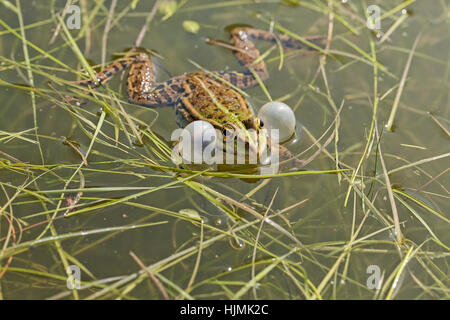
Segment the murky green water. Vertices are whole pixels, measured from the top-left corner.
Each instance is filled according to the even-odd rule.
[[[299,244],[265,222],[259,235],[260,223],[217,240],[220,232],[233,226],[233,221],[208,198],[179,182],[162,190],[54,222],[54,233],[61,235],[104,228],[159,222],[163,224],[115,232],[79,236],[61,242],[59,252],[55,242],[30,247],[8,259],[0,260],[2,268],[9,267],[0,280],[2,298],[48,298],[67,290],[61,252],[65,252],[68,263],[83,265],[82,282],[133,274],[141,269],[129,254],[131,250],[147,266],[156,263],[163,283],[172,297],[179,295],[175,286],[186,289],[196,264],[198,243],[202,243],[201,258],[191,294],[194,298],[229,298],[252,279],[253,244],[258,236],[256,274],[271,265],[270,258],[283,256]],[[396,203],[406,245],[419,250],[407,264],[394,293],[397,299],[448,299],[448,251],[431,238],[436,237],[445,245],[449,245],[449,176],[448,167],[450,110],[449,97],[449,1],[411,1],[411,15],[381,44],[376,45],[376,59],[389,73],[379,70],[377,124],[381,131],[388,120],[409,53],[417,36],[421,35],[400,100],[393,133],[383,131],[381,145],[384,160],[393,186],[403,190],[442,215],[444,219],[411,200],[401,197],[425,222],[429,230],[397,199]],[[392,232],[373,211],[363,218],[371,207],[352,191],[344,208],[348,182],[331,173],[278,178],[250,183],[236,179],[201,178],[196,181],[264,214],[268,205],[276,212],[307,198],[304,204],[288,210],[274,220],[309,248],[310,252],[293,253],[258,282],[257,298],[280,299],[305,299],[292,277],[304,285],[303,273],[315,287],[322,285],[321,297],[328,299],[371,299],[376,293],[366,286],[369,265],[378,265],[386,280],[395,271],[408,251],[404,246],[400,254],[393,243]],[[82,160],[74,149],[62,143],[64,136],[78,142],[86,152],[92,139],[81,129],[81,124],[94,134],[88,123],[75,121],[70,112],[43,95],[36,95],[36,120],[45,167],[26,168],[19,163],[42,165],[41,156],[35,140],[32,101],[28,91],[8,85],[27,83],[28,75],[24,66],[11,67],[10,59],[19,63],[25,60],[21,39],[0,27],[0,102],[0,184],[0,249],[14,244],[52,236],[47,219],[54,215],[61,192],[47,193],[51,201],[43,202],[19,189],[25,183],[28,190],[61,190]],[[318,67],[320,54],[303,53],[284,58],[283,68],[279,71],[278,49],[266,58],[270,75],[266,85],[274,101],[281,99],[295,109],[297,120],[305,129],[299,141],[288,146],[293,153],[299,153],[313,144],[306,131],[318,139],[335,119],[335,112],[327,99],[328,94],[338,109],[343,101],[337,143],[332,142],[327,149],[333,157],[337,145],[340,161],[355,169],[366,145],[373,114],[373,67],[367,60],[371,53],[369,39],[378,40],[359,23],[344,13],[342,6],[364,19],[365,4],[357,0],[347,4],[334,3],[340,16],[360,33],[354,36],[337,18],[334,22],[334,39],[331,48],[347,55],[339,55],[345,64],[328,57],[325,68],[329,94],[322,75],[310,86]],[[315,11],[311,6],[326,8],[321,1],[308,1],[306,6],[290,6],[273,1],[209,1],[191,0],[164,22],[158,11],[141,45],[158,53],[158,79],[197,70],[189,59],[209,70],[241,69],[228,49],[205,44],[201,37],[227,40],[226,25],[241,23],[267,29],[269,25],[253,16],[256,11],[299,35],[327,35],[328,14]],[[150,149],[131,145],[122,131],[117,139],[124,145],[115,145],[114,117],[107,116],[101,137],[110,146],[95,143],[88,159],[90,165],[82,168],[86,187],[158,187],[175,180],[169,175],[138,164],[148,161],[141,156],[154,157]],[[62,10],[65,1],[22,1],[24,26],[43,22],[26,30],[26,39],[74,69],[81,67],[76,56],[61,34],[53,44],[49,44],[56,22],[51,20],[50,6]],[[392,211],[375,142],[362,166],[364,193],[379,213],[392,225]],[[130,11],[115,24],[107,39],[107,58],[133,45],[152,5],[140,0],[136,9]],[[123,102],[123,106],[129,114],[151,125],[151,130],[167,140],[176,126],[173,108],[161,108],[154,111]],[[39,58],[40,53],[28,46],[33,66],[34,85],[52,97],[61,100],[48,84],[47,72],[69,81],[76,77],[51,60]],[[76,43],[89,61],[100,63],[104,26],[111,2],[105,0],[90,24],[90,49],[85,36]],[[119,199],[143,191],[130,189],[121,191],[85,192],[79,203],[95,205],[109,199]],[[163,298],[152,282],[146,278],[122,298],[157,299]],[[195,209],[206,223],[202,233],[199,225],[173,217],[160,209],[176,212],[183,209]],[[345,254],[336,274],[325,277],[341,255],[342,248],[365,218],[349,256]],[[337,168],[335,162],[322,153],[305,168],[311,170],[331,170]],[[20,34],[18,17],[12,10],[2,7],[0,19]],[[247,90],[257,109],[268,100],[260,87]],[[202,27],[197,35],[188,33],[181,27],[184,20],[197,21]],[[399,12],[381,21],[382,31],[386,32],[402,16]],[[85,108],[94,114],[82,114],[95,125],[99,118],[94,115],[101,107],[91,102]],[[124,78],[117,76],[108,86],[123,93]],[[402,2],[379,3],[384,14]],[[80,297],[87,297],[101,289],[79,290]],[[127,5],[126,1],[118,1],[115,18]],[[236,208],[236,212],[252,222],[256,218]],[[79,187],[79,176],[75,175],[70,188]],[[81,11],[86,16],[94,11],[94,3],[88,2],[89,12]],[[364,50],[366,57],[340,38]],[[261,188],[245,200],[245,195],[262,184]],[[8,220],[16,220],[12,237]],[[255,298],[253,290],[249,290],[242,298]],[[263,53],[271,44],[258,43]],[[395,170],[423,159],[422,163]],[[72,37],[77,37],[79,30],[71,30]],[[289,264],[295,265],[288,274],[286,269]],[[301,157],[313,155],[316,148]],[[378,180],[372,184],[375,169]],[[12,138],[4,132],[19,134]]]

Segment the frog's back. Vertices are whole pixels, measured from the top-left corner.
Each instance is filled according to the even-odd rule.
[[[225,123],[238,121],[244,123],[252,123],[253,114],[252,110],[247,101],[243,98],[241,94],[225,83],[205,73],[199,72],[186,75],[185,88],[185,95],[182,106],[192,115],[195,120],[208,120],[213,123],[216,127],[220,127]]]

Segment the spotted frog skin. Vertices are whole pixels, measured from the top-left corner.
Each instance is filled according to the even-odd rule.
[[[121,70],[129,68],[127,83],[128,98],[131,103],[142,105],[151,108],[170,105],[175,107],[178,125],[183,128],[189,123],[196,120],[203,120],[209,122],[223,133],[225,139],[238,129],[254,129],[257,133],[264,125],[261,120],[257,118],[248,102],[234,87],[244,90],[258,85],[258,76],[261,81],[265,81],[269,77],[265,63],[252,40],[263,40],[273,42],[279,41],[285,48],[300,48],[305,47],[299,41],[283,34],[276,35],[267,31],[244,27],[237,27],[231,30],[230,43],[233,49],[233,54],[243,67],[244,72],[230,71],[221,71],[212,73],[198,72],[176,76],[164,82],[155,82],[155,68],[148,54],[140,52],[132,51],[122,58],[105,67],[103,71],[96,75],[96,81],[88,80],[78,82],[78,84],[94,88],[104,84]],[[250,141],[250,146],[259,152],[271,143],[264,135],[262,140]],[[285,158],[293,158],[286,148],[279,145],[281,154]],[[317,42],[315,38],[309,38],[310,41]]]

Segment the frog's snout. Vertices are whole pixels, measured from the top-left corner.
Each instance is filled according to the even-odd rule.
[[[266,147],[267,149],[267,138],[266,134],[264,130],[251,130],[249,133],[248,138],[249,142],[248,143],[249,152],[255,156],[254,158],[258,160],[267,152]]]

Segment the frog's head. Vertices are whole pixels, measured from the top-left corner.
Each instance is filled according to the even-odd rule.
[[[236,147],[233,152],[248,152],[253,158],[258,160],[267,147],[268,143],[267,134],[262,119],[255,117],[249,117],[248,119],[241,121],[229,121],[223,124],[222,131],[223,140],[225,144],[230,144]],[[239,146],[245,146],[243,150],[239,149]]]
[[[263,121],[255,116],[252,106],[238,91],[228,85],[221,82],[210,76],[203,73],[196,73],[188,76],[189,92],[187,97],[181,100],[184,104],[183,108],[190,114],[192,118],[203,120],[210,122],[214,127],[222,132],[223,139],[219,139],[224,145],[220,148],[227,153],[237,153],[238,159],[241,155],[241,152],[249,154],[257,160],[267,146],[267,137]],[[240,150],[240,146],[244,146],[245,150]]]

